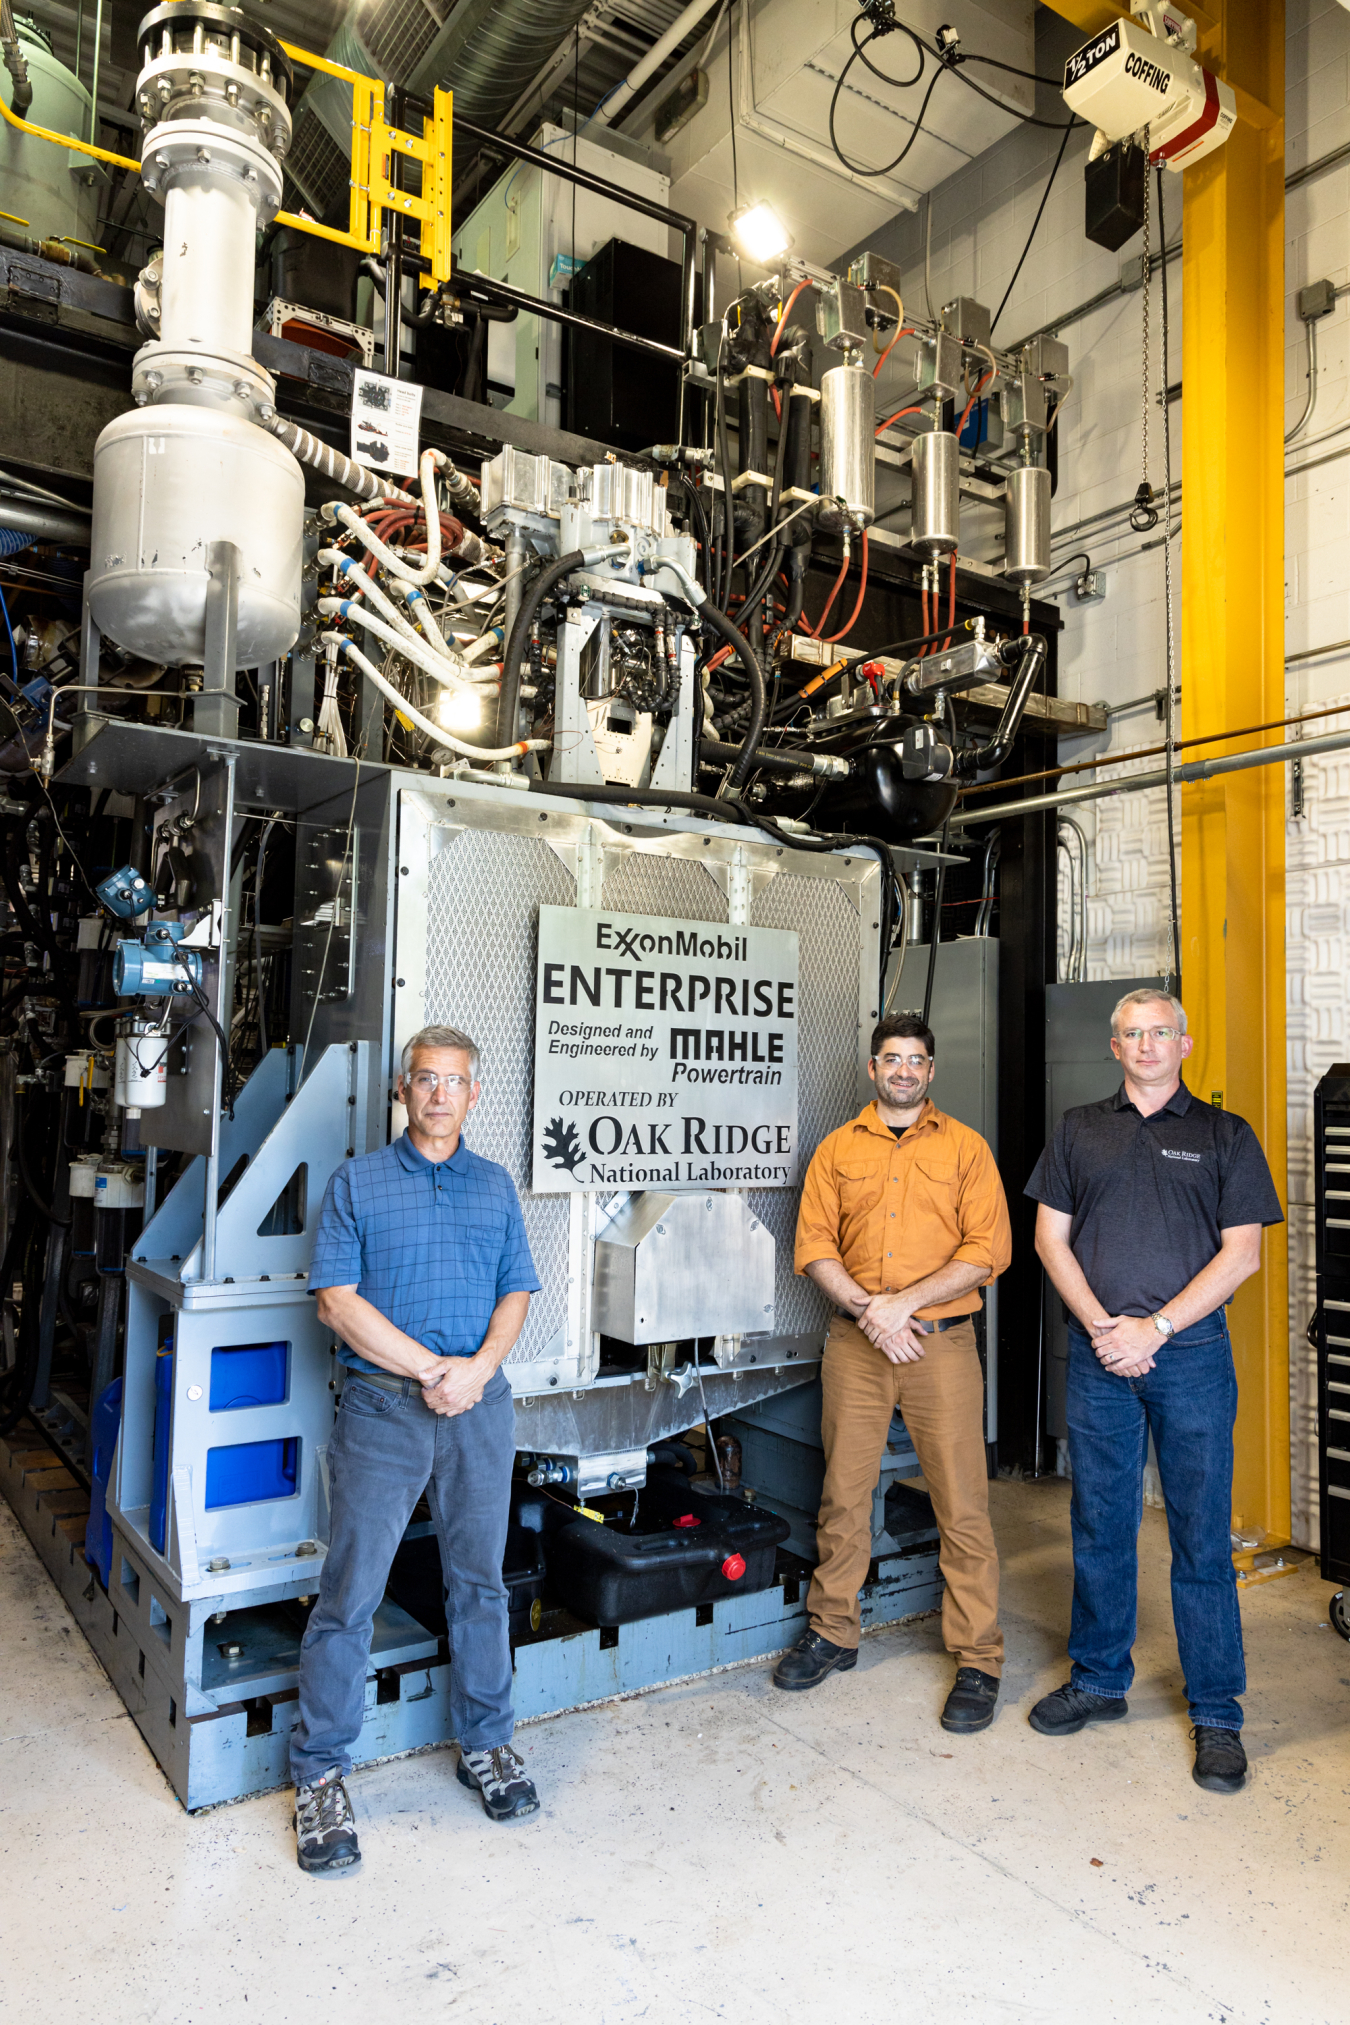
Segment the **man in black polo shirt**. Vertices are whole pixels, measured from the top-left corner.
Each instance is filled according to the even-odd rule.
[[[1042,1734],[1061,1736],[1126,1715],[1136,1625],[1137,1545],[1148,1434],[1154,1438],[1171,1539],[1173,1615],[1194,1730],[1196,1782],[1212,1791],[1237,1792],[1248,1768],[1240,1736],[1245,1667],[1230,1539],[1236,1380],[1224,1308],[1239,1285],[1260,1267],[1262,1227],[1284,1220],[1262,1148],[1245,1120],[1195,1100],[1181,1081],[1181,1065],[1193,1047],[1180,1001],[1144,990],[1122,997],[1112,1016],[1112,1049],[1125,1072],[1116,1097],[1066,1112],[1025,1189],[1039,1204],[1036,1246],[1047,1273],[1070,1313],[1067,1404],[1075,1572],[1068,1683],[1036,1704],[1029,1721]]]

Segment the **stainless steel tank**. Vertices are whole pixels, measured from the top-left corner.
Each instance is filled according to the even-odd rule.
[[[276,439],[246,419],[207,408],[177,403],[136,409],[118,418],[101,433],[95,451],[89,606],[99,630],[127,650],[150,660],[192,664],[203,660],[209,545],[218,541],[234,542],[240,552],[236,665],[251,668],[288,652],[299,629],[304,478],[294,458]]]
[[[264,426],[274,417],[275,384],[252,356],[253,284],[256,238],[282,201],[282,161],[290,144],[290,62],[271,33],[237,9],[211,0],[179,0],[152,9],[137,29],[142,63],[135,100],[147,127],[142,150],[143,187],[164,202],[164,249],[136,291],[138,319],[151,336],[133,362],[132,390],[140,411],[112,422],[95,445],[89,608],[101,632],[128,651],[169,663],[200,662],[204,653],[208,551],[214,542],[232,543],[239,551],[236,667],[253,667],[287,652],[298,632],[304,480],[295,459]]]
[[[955,434],[946,431],[929,431],[914,438],[912,457],[912,545],[929,558],[949,554],[960,548],[958,443]]]
[[[846,524],[869,526],[875,515],[875,390],[870,374],[861,366],[845,364],[826,370],[821,380],[820,419],[821,441],[820,465],[821,523],[827,527]]]
[[[1049,470],[1043,467],[1025,466],[1014,470],[1007,479],[1005,505],[1005,578],[1020,585],[1035,583],[1049,574],[1051,567],[1051,480]]]
[[[107,171],[94,160],[60,148],[0,121],[0,188],[4,189],[3,208],[31,239],[65,235],[87,245],[95,240],[99,193]],[[98,139],[90,134],[90,94],[71,71],[55,59],[48,36],[30,20],[19,18],[14,25],[34,97],[25,118],[31,124],[82,140]],[[0,94],[8,107],[13,102],[13,81],[7,71],[0,71]]]

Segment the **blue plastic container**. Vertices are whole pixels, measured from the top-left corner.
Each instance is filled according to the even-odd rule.
[[[209,1407],[214,1412],[284,1403],[287,1395],[288,1343],[283,1341],[239,1346],[216,1346],[211,1353]]]
[[[298,1486],[299,1438],[291,1437],[213,1448],[207,1451],[205,1506],[208,1510],[294,1496]]]
[[[106,1510],[106,1496],[122,1411],[123,1379],[117,1378],[100,1396],[93,1413],[93,1455],[90,1509],[86,1529],[85,1558],[96,1570],[105,1589],[109,1583],[113,1543],[111,1520]]]

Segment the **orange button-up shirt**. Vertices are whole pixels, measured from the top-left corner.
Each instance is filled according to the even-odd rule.
[[[793,1263],[798,1274],[814,1261],[835,1260],[869,1293],[900,1292],[957,1258],[983,1267],[985,1285],[1006,1271],[1011,1259],[1011,1231],[1005,1196],[993,1156],[983,1137],[926,1101],[918,1119],[898,1140],[880,1118],[875,1101],[820,1143],[811,1159],[801,1197]],[[982,1306],[977,1289],[916,1311],[922,1320],[970,1313]]]

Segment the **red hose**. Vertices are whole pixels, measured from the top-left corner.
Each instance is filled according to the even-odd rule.
[[[846,550],[839,572],[821,615],[815,626],[807,626],[803,628],[806,637],[819,638],[848,571],[850,558]]]
[[[860,613],[866,591],[868,571],[868,532],[864,528],[861,545],[862,553],[860,582],[857,596],[853,610],[846,624],[834,635],[826,636],[825,643],[832,644],[841,640],[850,632]]]
[[[895,413],[875,429],[874,434],[878,437],[895,422],[906,415],[924,412],[921,406],[910,406]]]
[[[878,359],[872,370],[872,376],[876,379],[895,345],[903,337],[914,334],[912,327],[906,327],[898,330],[888,346]]]

